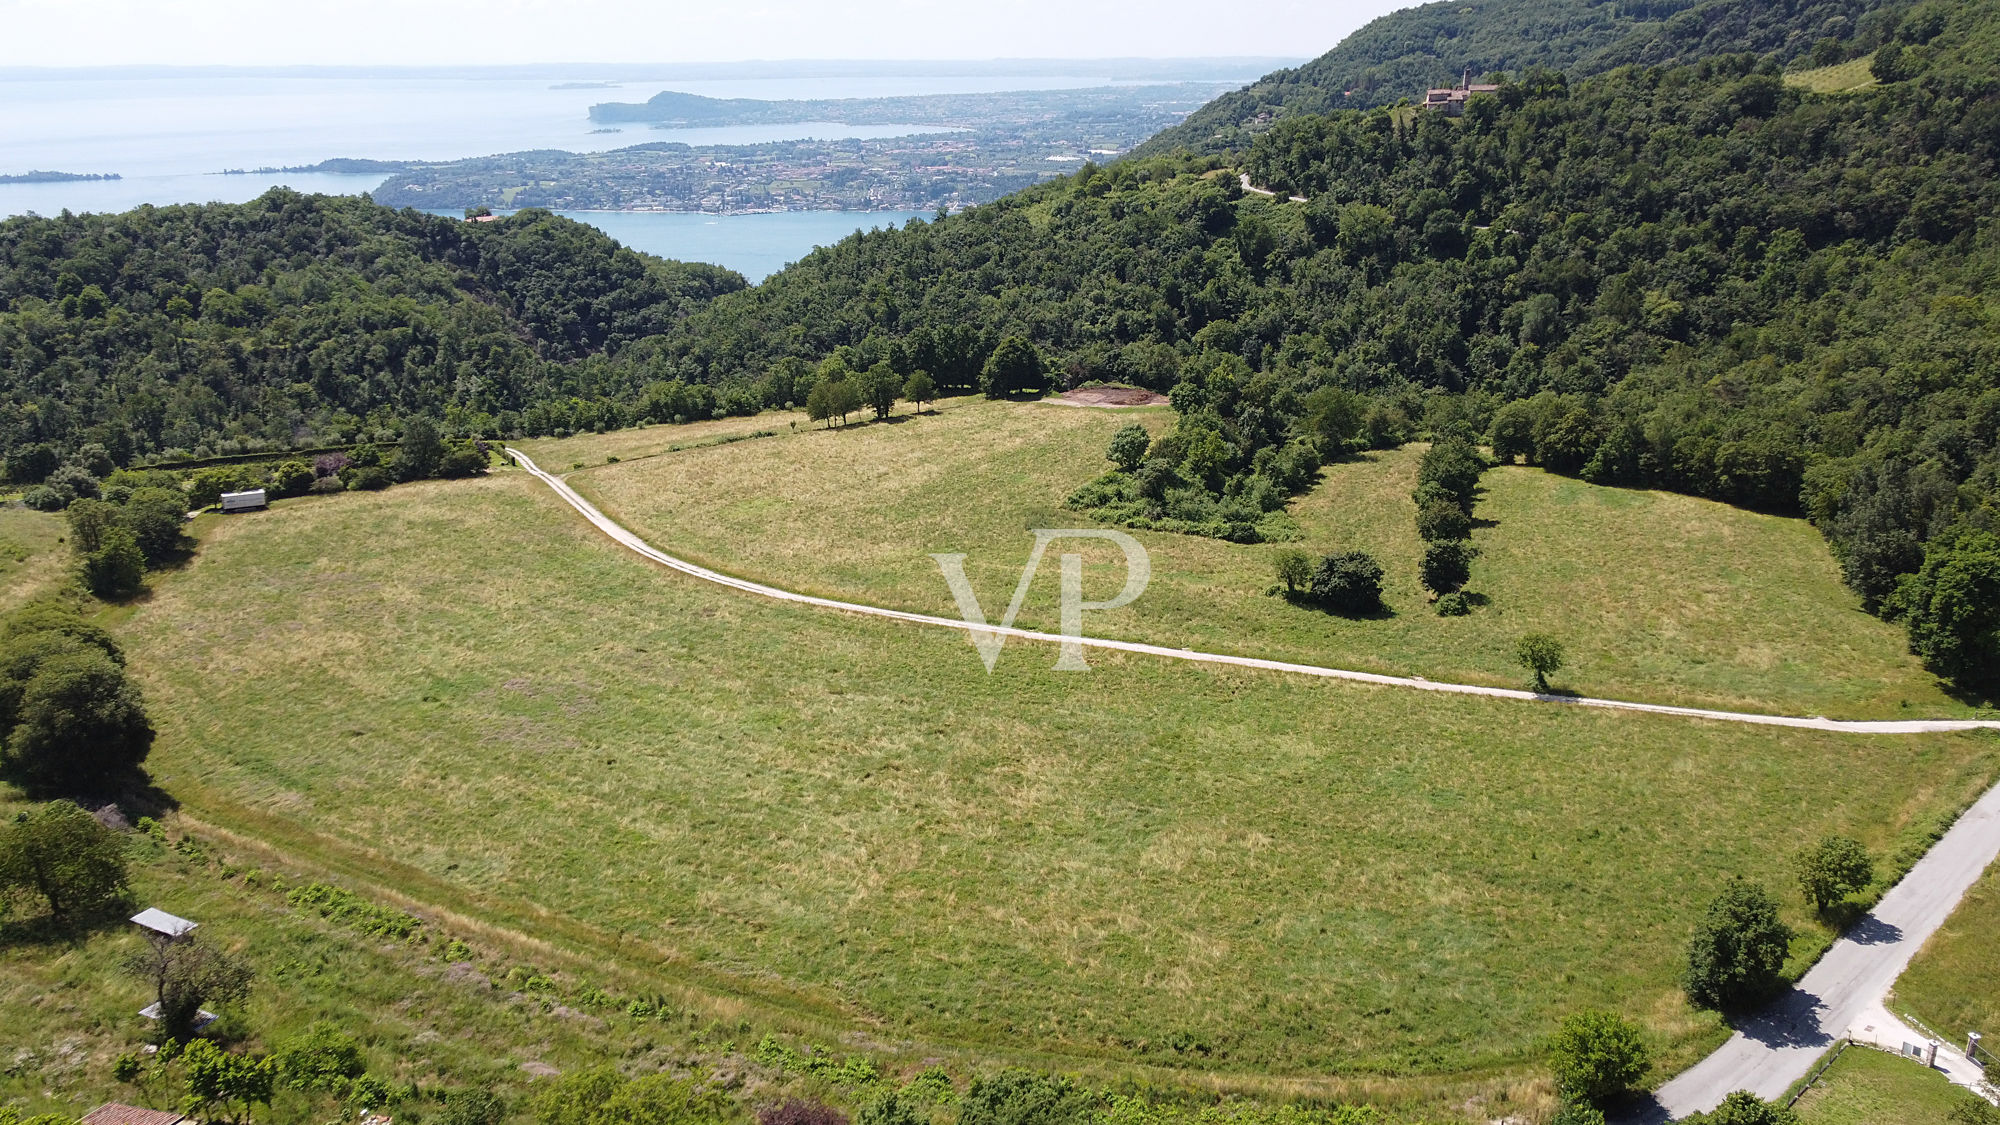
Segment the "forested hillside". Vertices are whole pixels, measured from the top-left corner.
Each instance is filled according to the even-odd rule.
[[[1917,9],[1886,29],[1910,77],[1862,95],[1829,98],[1786,87],[1775,59],[1741,54],[1680,68],[1628,68],[1574,84],[1542,70],[1476,101],[1463,119],[1423,114],[1406,128],[1388,111],[1295,117],[1260,136],[1241,163],[1279,196],[1244,195],[1231,168],[1212,158],[1123,160],[946,220],[858,237],[693,315],[666,343],[692,377],[725,381],[846,346],[852,362],[927,367],[965,379],[999,339],[1025,336],[1066,380],[1121,379],[1171,391],[1181,422],[1121,488],[1163,518],[1239,532],[1312,480],[1311,469],[1352,441],[1383,443],[1467,425],[1499,448],[1599,482],[1662,487],[1815,518],[1830,537],[1854,587],[1894,611],[1900,581],[1926,565],[1925,543],[1992,544],[1960,533],[1992,526],[2000,471],[2000,330],[1990,300],[2000,256],[1994,161],[2000,149],[1995,3]],[[1949,626],[1991,650],[2000,616],[2000,569],[1983,608]]]
[[[363,198],[311,197],[276,189],[250,204],[141,208],[125,214],[9,219],[0,231],[0,449],[101,443],[121,465],[149,453],[210,453],[355,440],[369,430],[393,430],[406,414],[451,415],[467,433],[495,432],[498,417],[566,394],[628,394],[645,375],[640,370],[577,363],[664,332],[710,297],[744,287],[742,277],[717,267],[665,262],[624,249],[592,228],[534,211],[497,222],[471,223],[379,207]]]
[[[1772,54],[1783,62],[1816,53],[1827,64],[1870,51],[1883,41],[1895,17],[1877,0],[1530,0],[1446,0],[1388,14],[1369,23],[1322,56],[1298,68],[1276,71],[1246,88],[1221,97],[1140,148],[1141,157],[1175,152],[1218,153],[1243,147],[1273,121],[1287,116],[1392,105],[1406,98],[1419,102],[1428,87],[1456,84],[1468,69],[1476,76],[1540,67],[1561,70],[1574,79],[1629,63],[1669,64],[1734,53]]]

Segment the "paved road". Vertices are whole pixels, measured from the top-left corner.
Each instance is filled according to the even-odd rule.
[[[1079,638],[995,625],[974,625],[961,619],[933,616],[806,595],[722,574],[662,552],[602,513],[559,477],[542,470],[526,455],[509,446],[508,451],[524,469],[551,487],[558,495],[613,540],[644,557],[679,572],[740,591],[787,602],[998,637],[1053,643],[1079,643],[1086,647],[1175,659],[1437,692],[1552,704],[1639,712],[1718,721],[1865,734],[1914,734],[2000,728],[2000,720],[1910,720],[1872,721],[1783,716],[1681,707],[1588,697],[1541,694],[1522,690],[1432,681],[1417,677],[1402,677],[1084,636]]]
[[[1886,995],[1919,948],[1946,920],[1967,890],[2000,853],[2000,785],[1977,801],[1913,869],[1807,973],[1797,986],[1765,1012],[1746,1023],[1716,1052],[1659,1088],[1653,1121],[1710,1110],[1732,1091],[1747,1090],[1766,1100],[1776,1098],[1805,1076],[1818,1056],[1869,1014],[1882,1008]]]

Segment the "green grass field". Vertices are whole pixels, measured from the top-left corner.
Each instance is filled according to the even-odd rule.
[[[1942,1074],[1928,1070],[1912,1061],[1866,1047],[1850,1047],[1837,1058],[1824,1075],[1795,1105],[1802,1125],[1949,1125],[1953,1108],[1972,1095],[1953,1086]]]
[[[1247,546],[1167,533],[1136,533],[1153,558],[1152,586],[1132,607],[1087,618],[1090,633],[1216,651],[1504,686],[1524,684],[1512,650],[1520,633],[1548,630],[1568,643],[1571,663],[1557,684],[1582,692],[1662,702],[1844,717],[1966,714],[1909,655],[1900,629],[1863,613],[1811,525],[1673,494],[1604,488],[1514,465],[1486,474],[1472,590],[1492,601],[1466,618],[1437,618],[1415,577],[1421,551],[1410,496],[1420,449],[1412,447],[1329,467],[1320,486],[1292,506],[1310,552],[1365,548],[1386,564],[1389,617],[1355,621],[1295,607],[1271,595],[1273,545]],[[1089,518],[1059,507],[1069,492],[1107,467],[1102,453],[1112,431],[1136,418],[1159,430],[1172,422],[1167,411],[1115,412],[1034,404],[986,403],[895,423],[796,434],[590,468],[571,477],[583,494],[662,548],[729,572],[812,593],[951,616],[958,610],[929,552],[960,552],[991,619],[1003,611],[1038,527],[1091,526]],[[1087,597],[1107,597],[1123,579],[1115,548],[1085,545]],[[1057,567],[1050,558],[1020,620],[1023,625],[1055,627]],[[564,445],[525,444],[547,469],[604,461],[576,438]]]
[[[615,548],[524,473],[279,504],[266,514],[204,523],[201,553],[187,570],[164,577],[120,627],[162,733],[151,769],[189,813],[466,916],[538,926],[697,987],[863,1031],[877,1041],[954,1044],[1062,1065],[1155,1064],[1234,1076],[1428,1076],[1512,1084],[1533,1073],[1541,1039],[1572,1008],[1610,1004],[1646,1023],[1671,1071],[1719,1040],[1719,1024],[1686,1011],[1675,984],[1682,943],[1701,905],[1729,871],[1784,888],[1786,855],[1836,828],[1884,850],[1899,833],[1967,800],[2000,772],[2000,742],[1983,735],[1873,739],[1563,710],[1105,655],[1089,674],[1054,673],[1050,648],[1011,644],[990,676],[961,634],[772,604],[672,575]],[[943,485],[871,494],[848,510],[866,528],[947,503]],[[1100,414],[1043,408],[1082,447],[1098,445]],[[870,431],[722,447],[826,450]],[[993,472],[1034,472],[1046,457],[1016,461],[997,440]],[[889,471],[826,456],[823,463],[864,484]]]
[[[1986,1038],[1989,1049],[2000,1050],[2000,954],[1996,954],[1995,934],[2000,934],[2000,865],[1995,865],[1974,884],[1944,926],[1928,941],[1897,982],[1890,1005],[1893,1011],[1908,1012],[1963,1049],[1966,1031],[1980,1031]]]
[[[1785,77],[1786,84],[1816,93],[1829,94],[1852,93],[1873,88],[1878,85],[1870,69],[1874,56],[1872,54],[1829,66],[1789,73]]]
[[[63,541],[68,529],[62,517],[9,504],[0,506],[0,612],[31,599],[60,581],[69,564],[70,554]]]

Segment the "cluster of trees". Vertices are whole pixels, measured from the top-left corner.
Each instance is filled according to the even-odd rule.
[[[1625,0],[1612,4],[1578,0],[1516,0],[1497,12],[1484,4],[1464,1],[1417,6],[1377,18],[1310,63],[1269,74],[1244,89],[1215,99],[1174,128],[1163,131],[1137,150],[1142,157],[1184,149],[1212,154],[1246,147],[1273,119],[1389,105],[1420,97],[1427,87],[1457,84],[1467,68],[1476,76],[1543,66],[1581,76],[1629,63],[1655,63],[1746,51],[1826,65],[1865,53],[1894,38],[1897,7],[1864,0]]]
[[[277,188],[249,204],[139,208],[126,214],[12,218],[0,223],[0,440],[13,481],[39,484],[87,444],[99,444],[120,467],[149,456],[346,444],[418,414],[464,427],[453,436],[492,436],[542,402],[623,398],[674,373],[637,342],[661,336],[694,307],[745,284],[741,276],[715,267],[662,261],[620,247],[595,229],[541,212],[523,212],[500,222],[472,223],[380,207],[364,198],[306,196]],[[47,461],[34,447],[57,451],[58,465]]]
[[[83,619],[75,610],[53,601],[24,607],[0,621],[0,776],[33,793],[58,793],[110,789],[132,778],[151,750],[154,734],[139,687],[127,677],[123,652],[107,632]]]
[[[1417,529],[1426,546],[1419,564],[1419,581],[1433,596],[1439,616],[1461,616],[1469,612],[1472,605],[1462,591],[1471,578],[1471,565],[1478,552],[1471,544],[1472,513],[1480,478],[1489,463],[1472,440],[1463,434],[1449,434],[1434,442],[1421,458],[1414,496]]]
[[[1276,575],[1287,599],[1317,606],[1331,612],[1348,616],[1364,616],[1382,611],[1381,585],[1385,572],[1378,560],[1364,551],[1352,550],[1325,555],[1315,560],[1302,551],[1286,547],[1273,555]]]

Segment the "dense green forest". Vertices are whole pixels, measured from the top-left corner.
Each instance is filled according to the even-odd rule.
[[[718,267],[666,262],[626,250],[591,228],[542,213],[523,213],[503,222],[469,223],[377,206],[364,198],[312,197],[276,190],[248,204],[140,208],[126,214],[14,218],[0,223],[0,445],[9,452],[10,474],[23,481],[21,449],[43,446],[62,454],[95,442],[122,465],[149,455],[189,456],[393,437],[408,414],[448,418],[458,432],[489,435],[538,402],[634,392],[643,370],[581,362],[669,330],[694,307],[746,283]]]
[[[1248,87],[1221,97],[1136,150],[1143,157],[1183,150],[1212,154],[1240,149],[1272,122],[1288,116],[1393,105],[1405,99],[1420,100],[1427,87],[1457,84],[1468,69],[1476,76],[1541,67],[1565,71],[1572,78],[1627,64],[1663,65],[1734,53],[1768,54],[1783,62],[1813,55],[1822,65],[1871,51],[1888,36],[1894,16],[1875,0],[1530,0],[1443,0],[1387,15],[1366,25],[1318,59],[1296,68],[1273,72]]]

